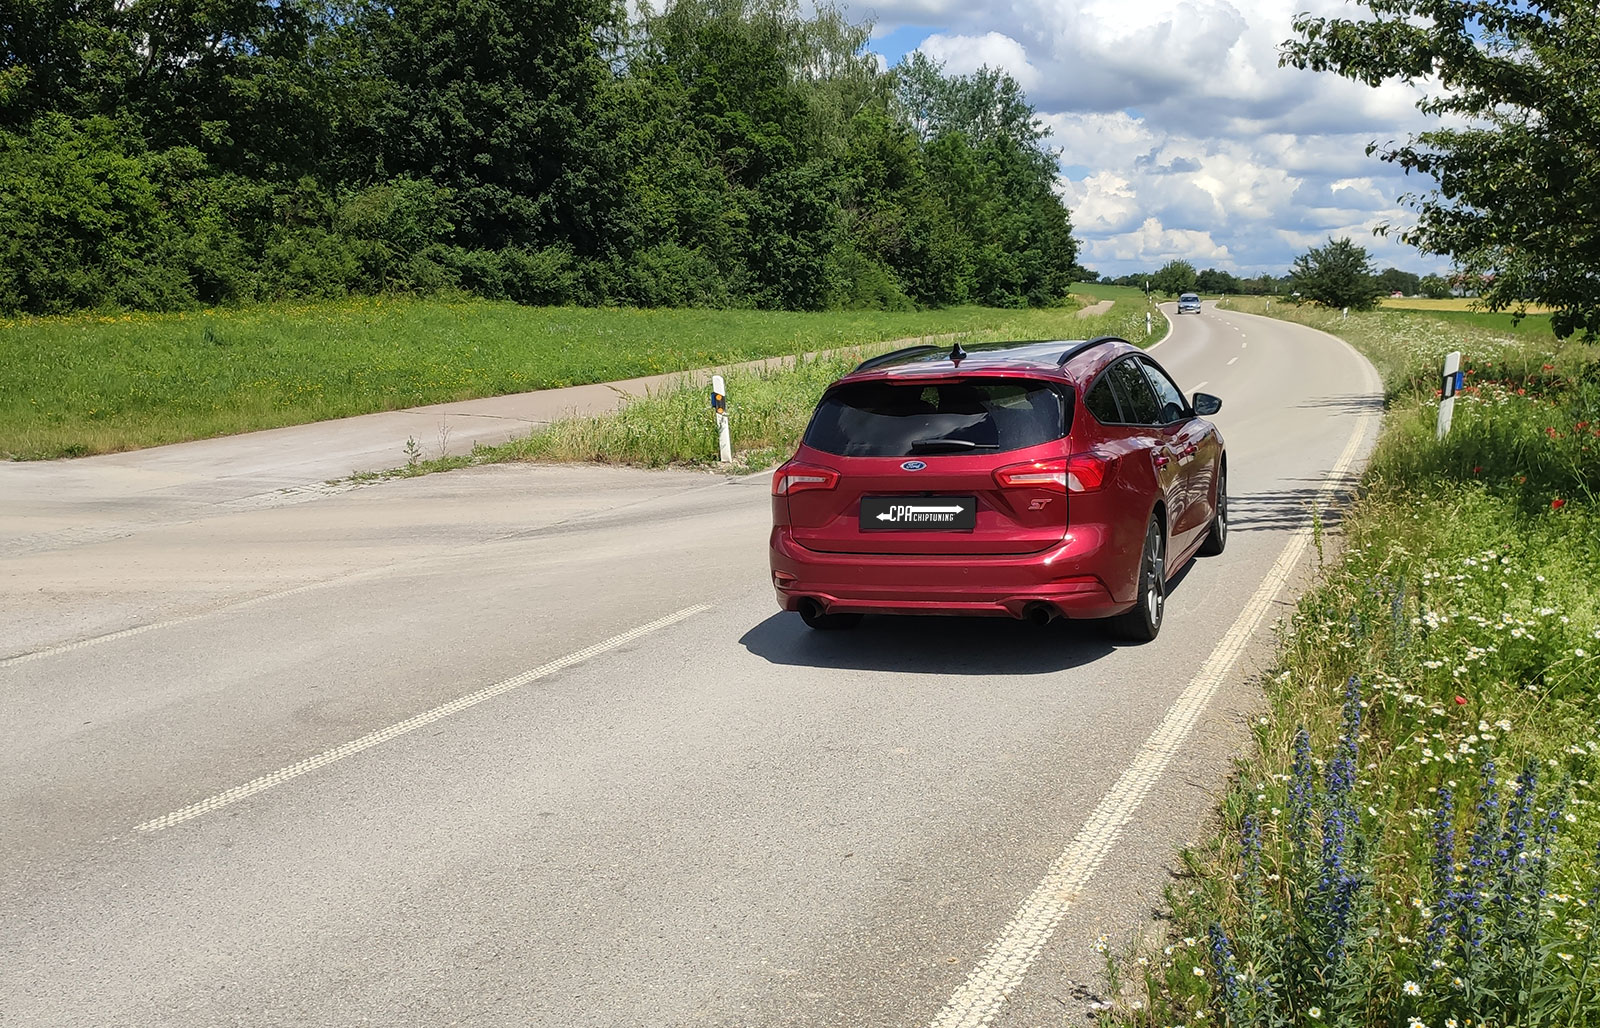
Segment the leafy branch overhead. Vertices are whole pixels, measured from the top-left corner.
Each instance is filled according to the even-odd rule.
[[[1520,311],[1530,304],[1548,305],[1557,335],[1600,336],[1600,75],[1600,23],[1593,0],[1357,0],[1370,17],[1353,19],[1300,16],[1295,23],[1297,37],[1282,44],[1281,62],[1293,67],[1334,73],[1373,87],[1392,80],[1429,88],[1418,109],[1451,122],[1403,142],[1372,143],[1368,153],[1434,179],[1434,189],[1407,197],[1418,216],[1401,237],[1426,252],[1451,256],[1491,309]]]

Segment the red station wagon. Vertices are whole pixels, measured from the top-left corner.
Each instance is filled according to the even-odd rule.
[[[1163,619],[1167,581],[1197,553],[1220,554],[1227,539],[1226,462],[1223,440],[1207,416],[1221,409],[1219,398],[1196,392],[1192,404],[1154,359],[1124,340],[1104,336],[1093,340],[910,347],[868,360],[829,387],[819,402],[796,455],[775,472],[772,484],[771,572],[779,604],[815,629],[850,628],[866,613],[1007,615],[1044,624],[1056,617],[1109,618],[1117,634],[1135,640],[1155,639]]]

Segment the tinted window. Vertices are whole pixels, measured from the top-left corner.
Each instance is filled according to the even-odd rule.
[[[1148,361],[1142,362],[1160,406],[1157,423],[1168,424],[1185,419],[1191,415],[1188,403],[1181,392],[1159,367]]]
[[[831,389],[822,399],[806,433],[805,444],[822,451],[845,456],[885,456],[942,455],[1013,450],[1064,438],[1069,428],[1070,398],[1044,382],[1008,379],[966,380],[930,384],[874,382],[848,384]]]
[[[1085,396],[1085,405],[1092,415],[1103,424],[1115,424],[1123,420],[1110,384],[1109,377],[1103,375]]]
[[[1159,423],[1160,404],[1148,380],[1134,360],[1124,359],[1113,365],[1105,375],[1112,380],[1128,423],[1147,425]]]

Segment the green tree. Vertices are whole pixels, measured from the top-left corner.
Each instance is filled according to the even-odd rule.
[[[1241,292],[1250,295],[1277,295],[1286,291],[1288,279],[1274,276],[1270,274],[1263,274],[1252,278],[1242,279],[1239,284]]]
[[[361,292],[461,289],[520,302],[895,308],[962,303],[1050,304],[1065,294],[1077,269],[1069,215],[1054,189],[1057,158],[1017,82],[992,68],[954,77],[921,56],[886,74],[866,48],[870,30],[829,5],[787,0],[673,0],[660,12],[607,0],[14,0],[0,7],[0,310],[61,311],[88,306],[166,307]]]
[[[1445,299],[1452,295],[1451,286],[1449,280],[1437,274],[1429,274],[1421,278],[1418,291],[1422,296],[1432,299]]]
[[[374,165],[381,175],[428,179],[453,196],[454,240],[462,246],[490,248],[569,242],[582,254],[602,250],[613,197],[598,103],[607,97],[612,73],[602,54],[600,40],[615,27],[618,14],[607,0],[395,0],[389,5],[367,7],[360,26],[367,49],[384,84],[381,107],[375,114]]]
[[[1386,294],[1398,292],[1408,296],[1419,294],[1421,288],[1421,280],[1419,276],[1390,266],[1377,275],[1377,283],[1381,290]]]
[[[1151,291],[1172,296],[1195,289],[1198,276],[1194,266],[1188,261],[1176,259],[1167,263],[1149,278]]]
[[[1313,248],[1295,259],[1290,277],[1290,287],[1302,302],[1315,302],[1329,307],[1368,310],[1374,308],[1382,291],[1374,274],[1369,253],[1346,237],[1338,240],[1330,239],[1327,245]]]
[[[178,227],[163,203],[140,139],[125,125],[100,116],[81,122],[58,113],[37,118],[26,135],[0,133],[0,309],[51,313],[96,306],[177,307],[193,301],[188,277],[181,269]]]
[[[1401,237],[1427,253],[1450,255],[1465,273],[1485,279],[1482,300],[1492,309],[1521,311],[1529,301],[1553,307],[1552,327],[1563,338],[1580,330],[1589,341],[1600,335],[1600,133],[1600,23],[1593,0],[1357,0],[1370,16],[1354,19],[1302,16],[1295,21],[1297,37],[1282,44],[1283,64],[1333,73],[1374,86],[1386,81],[1437,82],[1440,89],[1417,104],[1422,111],[1460,124],[1424,132],[1401,145],[1368,145],[1385,160],[1432,177],[1437,187],[1426,195],[1406,197],[1418,211],[1417,223]]]
[[[1239,280],[1231,273],[1211,268],[1202,271],[1197,275],[1195,287],[1198,291],[1209,293],[1227,294],[1240,292]]]

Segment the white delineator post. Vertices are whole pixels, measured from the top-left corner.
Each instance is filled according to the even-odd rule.
[[[719,458],[721,462],[728,463],[732,461],[731,443],[728,418],[726,408],[725,382],[721,375],[713,375],[711,383],[711,405],[714,412],[717,427],[719,448]]]
[[[1147,336],[1152,333],[1153,329],[1152,317],[1151,313],[1147,311],[1146,316],[1146,334]]]
[[[1443,368],[1441,387],[1441,398],[1437,421],[1437,439],[1442,440],[1448,432],[1451,426],[1455,397],[1461,386],[1463,377],[1459,370],[1461,353],[1457,351],[1446,355]]]

